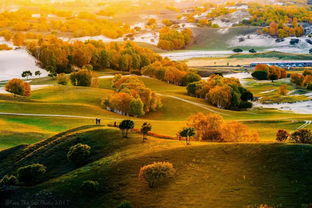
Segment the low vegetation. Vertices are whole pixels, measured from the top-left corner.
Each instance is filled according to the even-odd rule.
[[[174,177],[176,171],[171,163],[167,162],[155,162],[152,164],[144,166],[140,169],[139,176],[141,179],[148,183],[148,185],[150,188],[154,188],[161,185]]]
[[[291,76],[291,82],[297,86],[303,87],[309,90],[312,90],[312,70],[310,70],[306,69],[302,74],[298,73],[292,73]]]

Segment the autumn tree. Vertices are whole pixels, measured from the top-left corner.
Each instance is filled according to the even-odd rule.
[[[5,86],[5,90],[15,95],[26,96],[30,96],[31,91],[29,83],[28,83],[16,78],[9,81],[8,82]]]
[[[197,136],[199,140],[206,140],[213,141],[215,140],[220,141],[222,137],[221,132],[221,125],[222,127],[224,121],[222,117],[222,116],[215,114],[207,114],[200,113],[193,115],[188,118],[187,123],[188,126],[193,128],[196,130]]]
[[[297,85],[298,86],[302,86],[304,78],[304,76],[298,73],[292,73],[291,76],[291,82]]]
[[[210,90],[207,96],[210,103],[218,107],[219,108],[226,108],[230,107],[231,103],[232,96],[231,92],[231,88],[228,86],[216,86]]]
[[[285,130],[281,129],[277,131],[276,135],[276,139],[278,142],[282,142],[286,141],[289,137],[289,133]]]
[[[288,94],[287,85],[281,85],[278,90],[279,95],[286,96]]]

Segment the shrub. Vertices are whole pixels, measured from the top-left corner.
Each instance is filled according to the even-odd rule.
[[[85,144],[82,144],[80,143],[75,145],[71,147],[70,148],[68,154],[67,152],[67,157],[69,161],[73,162],[76,166],[80,166],[86,163],[90,155],[90,151],[91,147]]]
[[[82,192],[88,194],[92,194],[99,191],[99,183],[96,181],[91,180],[87,180],[83,182],[81,186],[81,188]]]
[[[62,74],[58,74],[57,77],[57,83],[63,85],[67,85],[69,83],[69,79],[67,75],[64,73],[60,73]]]
[[[117,207],[118,208],[133,208],[132,204],[128,201],[124,201],[120,203]]]
[[[239,48],[236,48],[232,50],[234,51],[232,52],[239,53],[243,52],[243,50]]]
[[[12,175],[5,175],[0,181],[0,186],[10,186],[17,185],[18,181],[16,177]]]
[[[166,182],[173,177],[175,173],[175,169],[174,169],[172,164],[168,162],[154,162],[153,164],[147,165],[141,168],[139,173],[139,177],[148,183],[149,187],[152,188],[162,184]]]
[[[28,166],[20,167],[17,171],[17,175],[18,181],[27,185],[30,185],[38,182],[42,179],[46,172],[46,168],[44,165],[40,164],[33,164]]]
[[[246,101],[242,101],[239,105],[239,108],[242,109],[252,108],[253,104],[250,102]]]
[[[15,95],[26,96],[30,96],[30,91],[31,91],[29,83],[25,82],[20,79],[15,79],[17,78],[10,80],[5,86],[5,90]]]
[[[276,136],[276,140],[280,142],[283,142],[287,140],[289,136],[289,133],[285,130],[278,130]]]
[[[303,143],[312,144],[312,134],[311,130],[305,129],[302,129],[298,130],[291,134],[291,138],[290,136],[292,142],[299,143]]]

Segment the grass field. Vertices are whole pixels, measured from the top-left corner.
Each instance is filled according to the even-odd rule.
[[[20,144],[30,144],[67,129],[83,125],[88,125],[93,124],[96,117],[102,118],[102,123],[111,123],[126,118],[126,117],[113,113],[102,108],[100,104],[102,98],[111,95],[113,92],[111,88],[111,79],[100,79],[100,88],[91,88],[68,86],[59,86],[55,85],[34,91],[31,97],[27,99],[8,95],[0,95],[0,112],[11,113],[42,114],[47,114],[77,116],[84,116],[89,118],[72,118],[40,116],[0,115],[2,123],[2,136],[0,136],[0,149],[11,147]],[[224,110],[208,105],[204,100],[188,96],[184,87],[176,86],[154,79],[144,77],[140,77],[146,86],[157,92],[162,98],[163,108],[156,112],[152,112],[146,115],[142,118],[134,118],[137,128],[145,121],[149,121],[153,126],[153,131],[160,134],[175,136],[177,131],[185,126],[185,122],[190,115],[200,112],[207,113],[219,113],[227,120],[237,120],[246,124],[251,128],[258,131],[263,141],[273,141],[275,137],[275,133],[278,129],[283,128],[292,131],[302,125],[305,120],[311,120],[312,116],[303,114],[297,114],[267,109],[255,109],[248,111],[234,111]],[[276,88],[283,83],[277,81],[273,83],[269,82],[264,84],[251,82],[246,86],[257,96],[264,95],[260,92]],[[36,78],[35,83],[46,84],[45,82],[52,84],[54,81],[50,79],[42,78],[42,80]],[[19,126],[18,131],[11,126]],[[110,72],[101,72],[101,76]],[[270,93],[266,96],[271,97]],[[290,90],[293,88],[289,85]],[[5,130],[6,126],[10,127]]]
[[[213,207],[217,208],[232,207],[239,207],[243,208],[264,203],[282,208],[297,207],[311,202],[312,195],[312,183],[310,175],[312,165],[310,159],[312,155],[311,145],[275,144],[270,143],[254,144],[229,144],[192,142],[192,146],[185,146],[184,142],[151,138],[145,143],[141,143],[141,136],[133,135],[128,139],[121,138],[120,133],[117,129],[89,126],[84,126],[77,129],[68,131],[31,146],[24,146],[0,152],[0,156],[5,159],[0,161],[0,166],[5,166],[9,163],[15,164],[9,168],[0,170],[1,175],[14,172],[16,168],[22,165],[32,163],[41,163],[47,166],[48,170],[45,183],[26,188],[18,188],[11,197],[12,201],[48,200],[47,196],[59,200],[66,200],[69,207],[116,207],[122,200],[128,200],[136,207],[171,208],[177,207],[200,208]],[[141,166],[155,161],[168,161],[174,164],[177,172],[174,178],[170,183],[155,189],[151,189],[144,183],[138,179],[138,172]],[[91,163],[76,170],[66,159],[66,150],[78,141],[90,145],[92,149]],[[90,195],[80,189],[81,183],[86,180],[97,180],[100,185],[99,191]],[[17,159],[27,152],[27,156],[21,160]],[[36,199],[31,196],[37,193]],[[48,195],[38,193],[48,192]],[[57,145],[53,144],[57,141]]]

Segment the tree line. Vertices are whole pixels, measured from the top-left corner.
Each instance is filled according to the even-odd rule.
[[[258,80],[275,80],[285,78],[287,77],[287,73],[285,69],[277,66],[272,66],[264,64],[257,64],[255,68],[254,67],[254,71],[252,74],[253,77]]]

